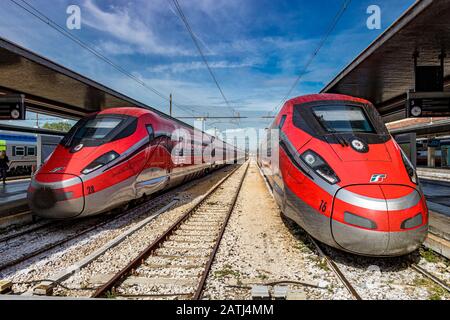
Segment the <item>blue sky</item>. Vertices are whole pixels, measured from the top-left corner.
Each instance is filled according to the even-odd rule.
[[[243,115],[257,115],[266,114],[278,105],[317,46],[343,2],[339,0],[302,1],[272,0],[178,0],[182,7],[230,104]],[[66,26],[66,9],[71,3],[81,7],[82,30],[70,30],[74,35],[89,43],[103,54],[153,87],[167,95],[173,92],[175,102],[185,107],[175,110],[175,116],[200,115],[208,114],[219,116],[232,115],[215,86],[181,20],[177,17],[171,0],[135,0],[131,1],[79,0],[26,0],[32,5],[62,26]],[[1,0],[0,10],[3,14],[0,20],[0,35],[118,91],[166,112],[168,108],[167,102],[155,95],[58,33],[8,0]],[[291,96],[317,92],[322,88],[410,6],[414,0],[353,0],[334,31]],[[369,30],[366,25],[368,16],[366,12],[368,5],[377,5],[381,8],[382,30]],[[244,121],[241,125],[263,127],[263,120]],[[208,121],[207,126],[231,126]]]

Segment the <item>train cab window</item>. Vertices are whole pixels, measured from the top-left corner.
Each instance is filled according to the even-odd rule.
[[[130,136],[136,131],[137,125],[137,118],[123,115],[96,115],[91,117],[82,119],[77,123],[61,141],[61,144],[67,147],[72,147],[81,143],[87,146],[98,146],[103,144]]]
[[[83,138],[102,139],[106,137],[109,133],[121,123],[121,119],[112,118],[104,117],[106,118],[95,119],[89,120],[83,128],[79,132],[77,136],[82,136]]]
[[[25,148],[27,149],[26,150],[27,156],[36,156],[36,147],[32,146],[31,147],[29,146]]]
[[[25,156],[25,147],[23,146],[13,146],[13,156]]]
[[[355,106],[341,105],[329,105],[325,106],[313,107],[312,111],[315,117],[323,128],[328,132],[333,133],[376,133],[376,132],[370,120],[365,113],[363,108]]]
[[[285,123],[287,116],[285,115],[284,114],[281,118],[278,128],[281,130],[283,127]]]
[[[148,134],[150,138],[150,141],[152,141],[155,137],[154,129],[153,129],[152,125],[146,125],[146,127]]]

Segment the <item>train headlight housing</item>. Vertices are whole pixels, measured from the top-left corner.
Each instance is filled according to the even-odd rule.
[[[331,184],[337,184],[340,180],[334,171],[325,161],[325,160],[312,150],[308,150],[301,155],[302,160],[317,174],[323,179],[327,182]]]
[[[109,151],[111,152],[106,153],[95,160],[82,170],[82,174],[88,174],[100,168],[113,161],[119,157],[118,153],[114,151]]]
[[[417,185],[418,183],[418,179],[416,171],[413,166],[411,162],[402,149],[400,148],[401,153],[403,162],[406,170],[412,182]]]

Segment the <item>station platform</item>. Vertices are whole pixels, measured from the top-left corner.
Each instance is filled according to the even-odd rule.
[[[27,190],[30,183],[30,179],[23,179],[21,180],[11,181],[7,181],[7,184],[5,185],[0,184],[0,227],[6,226],[10,223],[15,222],[12,220],[23,220],[24,217],[20,216],[20,218],[17,214],[28,210],[27,199]],[[26,220],[31,219],[31,215],[27,215]]]
[[[441,181],[450,182],[450,169],[432,168],[417,167],[417,173],[420,179],[437,181]]]
[[[427,204],[430,210],[441,214],[450,217],[450,182],[433,180],[421,178],[420,180],[422,189],[427,199]]]
[[[429,234],[424,244],[426,247],[436,252],[449,259],[450,259],[450,217],[431,211],[430,210],[429,223]]]

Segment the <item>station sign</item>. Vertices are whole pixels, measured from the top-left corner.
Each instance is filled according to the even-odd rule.
[[[0,120],[26,120],[25,100],[25,96],[21,94],[17,94],[15,95],[6,95],[0,96]]]
[[[7,144],[5,140],[0,140],[0,151],[7,151]]]
[[[411,118],[430,117],[446,117],[450,116],[450,92],[407,92],[407,117]]]

